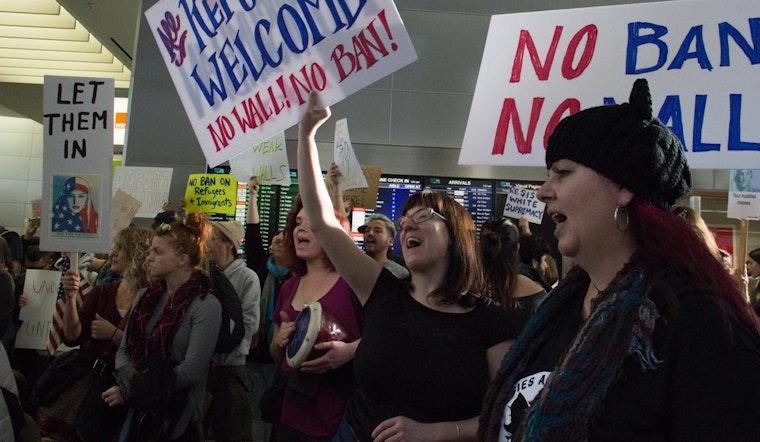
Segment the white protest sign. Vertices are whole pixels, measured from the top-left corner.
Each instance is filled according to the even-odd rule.
[[[45,76],[43,90],[43,169],[42,210],[40,236],[40,249],[47,250],[105,252],[110,251],[110,212],[113,157],[113,132],[114,80],[102,78],[82,78]]]
[[[673,1],[500,15],[492,17],[459,160],[459,164],[476,164],[545,167],[544,158],[548,137],[561,119],[582,109],[606,104],[627,102],[634,80],[643,77],[649,81],[652,94],[653,113],[682,140],[691,168],[736,168],[746,164],[760,164],[760,124],[756,124],[760,109],[760,90],[757,86],[760,63],[757,36],[759,31],[760,2],[749,0],[725,2],[700,0],[696,1]]]
[[[519,187],[515,186],[511,186],[508,190],[507,198],[502,216],[517,218],[525,217],[530,222],[536,224],[541,224],[545,208],[545,203],[539,200],[534,190]]]
[[[147,218],[154,218],[158,212],[163,211],[163,205],[169,198],[169,193],[173,172],[173,168],[121,166],[115,169],[113,183],[113,196],[120,189],[140,201],[141,205],[134,217]]]
[[[291,184],[284,132],[281,132],[263,141],[229,159],[230,171],[239,182],[247,183],[251,176],[256,175],[260,184],[266,184],[287,186]]]
[[[731,178],[729,183],[727,217],[729,218],[755,220],[760,220],[760,170],[744,169],[736,169],[731,171]]]
[[[23,292],[27,300],[27,304],[19,311],[19,319],[23,322],[21,328],[17,332],[15,344],[17,348],[45,350],[48,340],[49,330],[51,326],[61,277],[61,271],[28,269],[26,272],[24,288]]]
[[[214,2],[195,2],[160,0],[144,13],[209,166],[213,167],[261,141],[295,124],[303,113],[310,91],[320,90],[321,106],[329,106],[414,61],[417,56],[392,0],[362,1],[339,0],[327,2],[292,0],[262,2],[221,0]]]
[[[338,184],[341,190],[360,188],[367,188],[368,184],[351,144],[347,122],[346,118],[336,121],[335,125],[334,146],[334,161],[341,173]]]
[[[118,232],[123,229],[129,227],[133,219],[141,206],[141,202],[127,193],[118,188],[113,197],[112,204],[112,212],[111,216],[112,224],[111,228],[112,236],[112,242]]]

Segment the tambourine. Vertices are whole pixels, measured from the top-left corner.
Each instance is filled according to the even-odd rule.
[[[325,351],[315,350],[314,345],[318,343],[333,341],[339,341],[350,342],[357,339],[342,328],[333,314],[322,308],[320,302],[316,301],[308,304],[301,310],[295,321],[295,329],[286,348],[286,361],[291,368],[296,369],[300,368],[301,364],[307,360],[315,359],[325,353]]]

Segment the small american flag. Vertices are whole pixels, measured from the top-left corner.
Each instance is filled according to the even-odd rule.
[[[61,281],[59,285],[55,309],[52,320],[52,326],[49,330],[49,338],[46,350],[49,357],[54,354],[61,342],[61,337],[63,334],[63,319],[66,295]],[[77,308],[81,307],[84,297],[90,292],[92,288],[87,280],[80,274],[80,287],[77,296]],[[70,267],[69,257],[65,256],[62,263],[62,279]]]

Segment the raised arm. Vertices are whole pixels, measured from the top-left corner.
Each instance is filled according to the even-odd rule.
[[[298,164],[299,187],[310,229],[320,242],[323,248],[335,267],[357,295],[362,304],[367,300],[382,268],[380,264],[359,250],[353,241],[346,233],[334,216],[332,201],[322,177],[316,143],[314,139],[316,131],[330,116],[329,108],[316,109],[317,93],[313,91],[310,95],[307,109],[299,125]]]
[[[333,162],[327,172],[328,189],[334,208],[339,212],[348,215],[348,210],[345,204],[343,193],[339,184],[339,179],[342,174],[337,164]]]
[[[248,188],[250,193],[246,218],[245,243],[245,253],[247,266],[256,272],[262,285],[266,279],[267,271],[266,263],[269,256],[265,252],[261,234],[260,216],[257,203],[257,199],[259,188],[259,184],[256,176],[250,176],[248,184]]]

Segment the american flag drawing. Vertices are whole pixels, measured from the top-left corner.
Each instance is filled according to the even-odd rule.
[[[59,285],[55,309],[52,320],[52,326],[49,330],[49,337],[46,350],[49,357],[54,354],[61,342],[61,337],[63,333],[63,319],[65,304],[65,292],[61,281]],[[81,307],[84,297],[90,292],[92,288],[86,278],[82,277],[80,272],[80,287],[77,296],[77,308]],[[70,268],[70,262],[67,256],[63,258],[62,267],[62,278]]]

